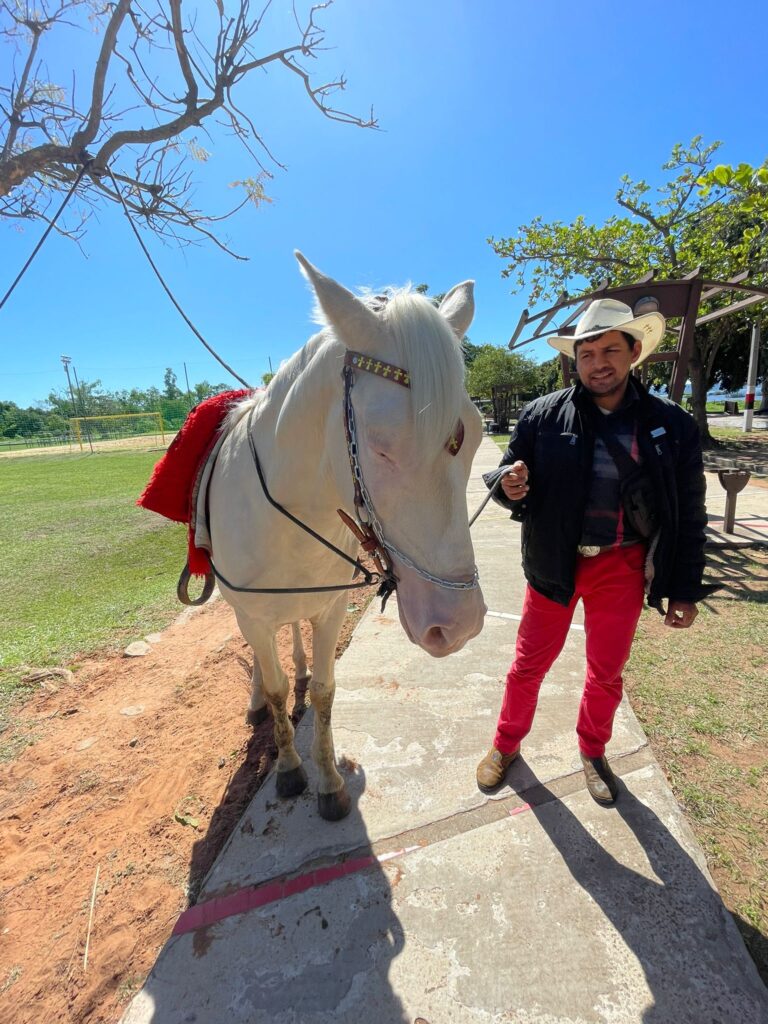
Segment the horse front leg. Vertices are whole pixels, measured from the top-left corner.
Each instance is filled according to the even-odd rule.
[[[291,623],[293,649],[292,654],[295,672],[295,678],[296,682],[308,680],[310,676],[306,655],[302,639],[299,621]]]
[[[262,675],[258,660],[254,655],[251,682],[251,695],[246,719],[246,723],[252,727],[257,727],[268,718],[268,706],[263,687]],[[292,636],[292,654],[295,672],[295,680],[298,694],[298,684],[303,684],[302,695],[306,690],[306,684],[310,677],[306,655],[302,639],[299,622],[295,622],[291,624]]]
[[[262,674],[259,662],[254,653],[251,681],[251,695],[245,723],[255,728],[264,722],[268,716],[268,708],[263,686]]]
[[[289,797],[298,795],[306,789],[308,779],[294,744],[294,729],[287,712],[288,678],[280,665],[277,653],[274,633],[254,622],[238,615],[238,622],[242,633],[253,649],[255,662],[259,666],[263,696],[271,709],[274,725],[274,736],[278,751],[276,783],[278,796]]]
[[[310,698],[315,711],[314,736],[312,751],[318,773],[318,809],[321,816],[327,820],[338,820],[349,814],[351,802],[346,786],[336,767],[331,722],[332,709],[335,692],[335,649],[341,625],[345,614],[348,597],[346,593],[342,593],[323,616],[313,622],[313,670],[310,685]]]

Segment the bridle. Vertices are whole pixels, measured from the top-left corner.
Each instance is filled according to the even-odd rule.
[[[399,561],[427,581],[446,589],[457,590],[469,590],[479,587],[478,573],[475,567],[471,579],[463,581],[449,580],[435,575],[420,567],[394,545],[385,539],[384,532],[365,484],[359,458],[355,419],[351,397],[355,369],[362,370],[392,381],[410,390],[410,374],[398,367],[351,350],[347,350],[344,361],[344,423],[347,446],[354,486],[354,502],[359,528],[369,543],[375,541],[375,552],[381,565],[385,567],[385,571],[394,578],[391,556],[395,556]],[[463,445],[464,435],[463,422],[459,420],[455,430],[446,443],[445,448],[454,457]],[[348,517],[341,515],[347,524]]]
[[[475,567],[470,579],[459,581],[442,578],[423,569],[385,538],[384,532],[365,484],[359,458],[356,426],[351,397],[355,370],[366,371],[410,389],[410,376],[407,370],[348,349],[344,361],[344,424],[348,455],[353,479],[356,522],[341,509],[336,511],[373,560],[377,572],[373,573],[359,560],[353,558],[301,521],[276,501],[269,492],[253,438],[252,424],[255,407],[250,412],[246,428],[249,445],[263,491],[270,504],[311,536],[355,567],[355,576],[362,574],[362,581],[320,587],[260,588],[238,586],[225,579],[210,558],[212,574],[206,574],[204,590],[199,599],[190,599],[187,590],[190,575],[188,565],[183,570],[177,588],[177,595],[183,604],[204,604],[212,592],[213,576],[230,590],[241,593],[275,594],[316,593],[353,589],[378,583],[377,596],[382,596],[382,609],[399,582],[393,568],[392,555],[426,581],[446,589],[462,591],[476,589],[479,585],[478,573]],[[459,420],[454,431],[445,443],[446,450],[454,457],[460,449],[464,439],[464,423]]]

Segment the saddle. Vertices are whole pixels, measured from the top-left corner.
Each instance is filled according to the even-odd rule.
[[[173,521],[188,524],[188,571],[190,575],[207,576],[211,573],[210,552],[210,540],[206,522],[202,521],[197,508],[197,500],[205,474],[209,471],[211,457],[222,441],[221,426],[233,404],[253,393],[250,389],[228,391],[208,398],[193,408],[165,454],[155,466],[151,477],[136,504]]]

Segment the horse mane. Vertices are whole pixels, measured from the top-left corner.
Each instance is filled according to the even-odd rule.
[[[407,287],[373,291],[366,289],[358,297],[384,321],[393,347],[386,352],[373,354],[408,370],[411,378],[410,394],[416,442],[438,452],[452,433],[459,417],[464,393],[464,365],[460,343],[449,324],[429,299]],[[265,391],[245,398],[233,407],[225,423],[226,430],[232,427],[254,406],[264,401],[283,403],[289,393],[311,386],[309,375],[303,372],[321,351],[333,351],[341,372],[340,350],[332,343],[336,336],[317,306],[313,318],[323,329],[280,367]]]

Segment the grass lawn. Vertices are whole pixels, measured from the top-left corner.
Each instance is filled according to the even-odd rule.
[[[655,611],[644,609],[625,676],[626,691],[654,752],[706,855],[708,864],[726,906],[732,913],[764,981],[768,984],[768,773],[768,552],[765,548],[733,551],[707,548],[707,582],[724,584],[724,588],[699,606],[700,613],[692,630],[672,632]],[[745,434],[715,429],[713,435],[739,443]],[[505,451],[510,435],[496,435],[493,440]]]
[[[765,796],[768,789],[768,720],[765,711],[768,695],[768,550],[760,549],[728,551],[707,549],[707,581],[724,584],[724,589],[699,606],[700,614],[692,630],[671,632],[654,610],[644,610],[625,677],[627,693],[654,752],[707,857],[708,864],[727,907],[731,910],[764,980],[768,984],[768,807]]]
[[[159,456],[157,452],[117,452],[80,456],[52,456],[0,460],[0,544],[3,554],[0,582],[4,599],[0,603],[0,696],[17,688],[26,667],[66,665],[82,653],[132,640],[168,621],[177,606],[174,587],[185,557],[185,528],[134,506]]]

